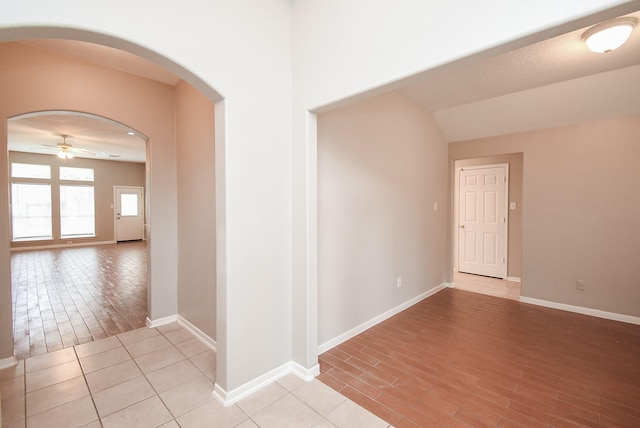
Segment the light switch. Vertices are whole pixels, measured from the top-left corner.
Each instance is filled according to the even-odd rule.
[[[509,206],[510,210],[516,210],[517,204],[516,206],[516,202],[510,202]]]

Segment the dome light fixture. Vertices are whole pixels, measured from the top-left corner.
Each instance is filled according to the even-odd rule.
[[[608,53],[618,48],[627,41],[638,20],[632,17],[622,17],[601,23],[594,26],[585,31],[582,37],[589,49],[594,52],[599,53]]]

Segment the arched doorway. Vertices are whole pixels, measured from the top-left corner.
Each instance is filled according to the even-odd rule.
[[[22,68],[26,72],[16,75],[13,71],[20,70],[23,46],[19,46],[15,43],[7,43],[2,46],[14,60],[4,71],[1,84],[6,88],[7,99],[13,100],[3,109],[2,116],[8,118],[30,111],[47,110],[53,107],[79,111],[87,111],[124,123],[148,137],[146,177],[149,198],[147,202],[149,250],[149,282],[148,305],[149,320],[162,322],[168,318],[175,318],[177,313],[178,233],[176,170],[176,138],[174,106],[166,101],[173,98],[173,90],[168,85],[134,77],[138,82],[134,84],[125,76],[76,61],[58,69],[54,67],[48,69],[46,75]],[[9,340],[2,336],[0,343],[1,354],[6,356]],[[98,73],[102,79],[109,73],[114,82],[108,85],[99,82]],[[11,310],[4,311],[1,321],[10,325]],[[45,62],[55,62],[54,54],[44,52]],[[11,298],[3,299],[11,293],[9,289],[2,291],[2,302],[11,302]],[[2,267],[7,268],[8,248],[4,248],[6,252],[2,259]],[[207,329],[215,339],[215,324]],[[2,138],[4,145],[7,133],[5,127]],[[209,86],[208,94],[217,94]],[[10,332],[12,328],[2,328],[3,332]],[[208,86],[199,80],[199,86]]]
[[[130,127],[103,117],[84,112],[56,110],[28,113],[8,119],[8,144],[10,169],[11,241],[11,274],[13,307],[14,355],[22,359],[66,348],[145,326],[147,313],[147,250],[144,238],[146,136]],[[131,189],[125,196],[136,199],[125,216],[118,215],[120,199],[114,197],[115,188]],[[118,231],[126,227],[136,232],[118,237]]]

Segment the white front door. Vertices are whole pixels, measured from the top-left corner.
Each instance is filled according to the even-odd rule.
[[[506,279],[507,274],[506,263],[507,212],[506,208],[507,198],[507,184],[506,180],[508,165],[483,168],[466,167],[459,170],[459,177],[458,252],[458,271],[463,272]]]
[[[115,217],[116,241],[120,241],[143,240],[144,221],[143,198],[143,188],[139,187],[126,187],[114,186],[115,209]]]

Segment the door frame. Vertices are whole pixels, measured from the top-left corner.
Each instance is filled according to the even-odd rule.
[[[117,202],[117,189],[135,189],[141,191],[141,207],[143,220],[142,223],[142,240],[146,242],[146,214],[145,191],[144,186],[129,186],[113,185],[113,202],[112,207],[114,228],[113,229],[113,241],[117,243]]]
[[[504,222],[504,270],[502,273],[502,279],[507,281],[508,275],[508,247],[509,213],[509,163],[500,163],[498,164],[475,165],[473,166],[455,167],[454,179],[453,216],[453,271],[458,273],[459,259],[459,227],[460,223],[459,210],[459,181],[460,173],[464,170],[481,169],[498,168],[502,167],[505,169],[504,210],[505,221]]]

